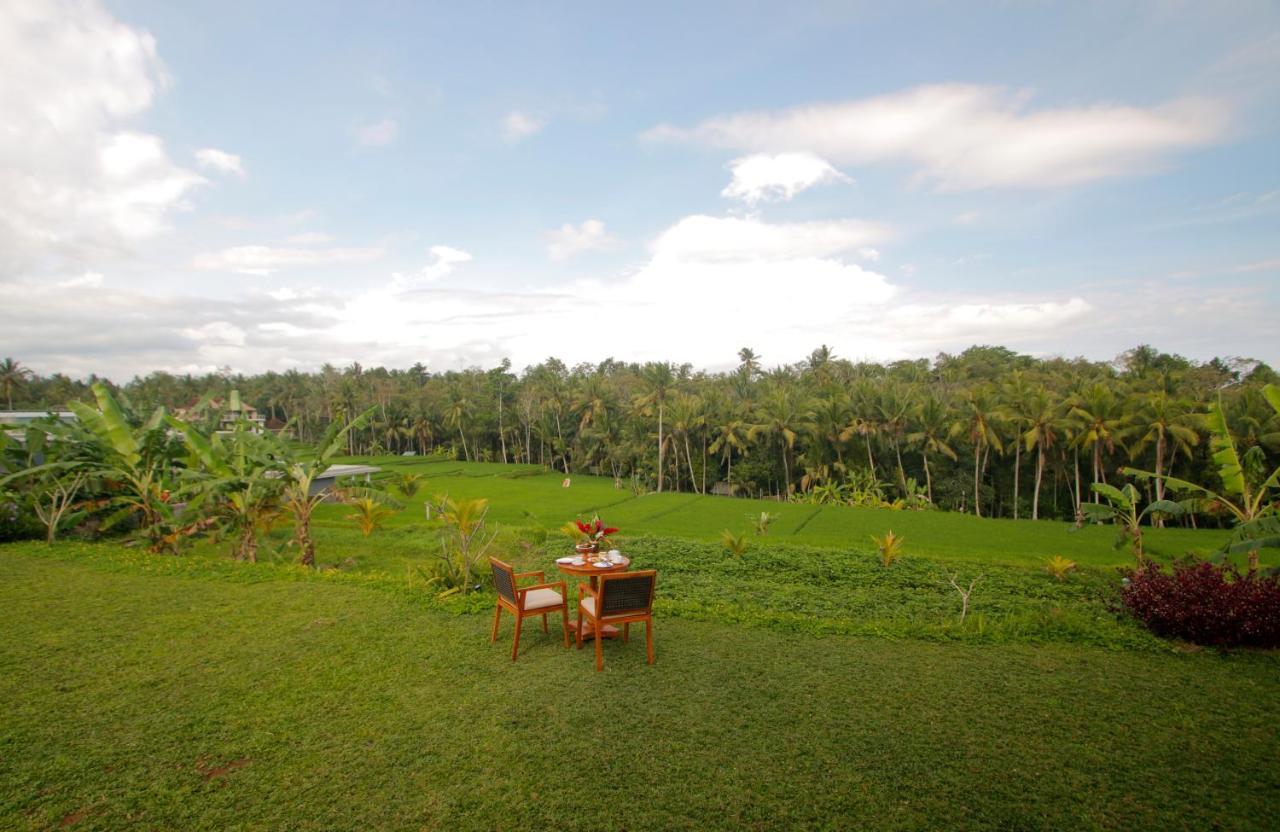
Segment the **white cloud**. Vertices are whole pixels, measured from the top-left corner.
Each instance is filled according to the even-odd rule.
[[[65,289],[92,288],[98,288],[103,285],[104,275],[96,272],[87,272],[82,275],[57,282],[56,286]]]
[[[359,126],[355,130],[357,143],[364,147],[382,147],[391,145],[397,140],[399,133],[399,125],[395,120],[388,118],[376,122]]]
[[[432,283],[450,275],[461,264],[469,262],[473,259],[469,253],[446,245],[435,245],[430,248],[431,261],[419,271],[415,273],[393,273],[392,286],[394,290],[401,291],[423,283]]]
[[[855,101],[803,106],[784,110],[747,112],[711,118],[689,129],[660,124],[643,135],[650,140],[695,141],[713,146],[760,153],[808,151],[841,164],[902,163],[914,168],[916,177],[945,191],[1000,187],[1047,187],[1071,185],[1101,178],[1150,171],[1174,153],[1210,144],[1223,138],[1229,124],[1225,106],[1208,99],[1180,99],[1152,109],[1111,104],[1029,111],[1029,96],[990,86],[942,83]]]
[[[185,208],[191,191],[206,180],[171,161],[158,137],[128,129],[128,122],[146,112],[167,81],[151,34],[116,21],[96,2],[49,1],[6,4],[0,22],[0,195],[0,280],[31,267],[49,268],[126,251],[135,243],[166,230],[170,215]]]
[[[850,182],[851,180],[820,157],[807,152],[773,154],[759,153],[733,160],[730,164],[733,179],[720,194],[725,197],[739,199],[751,206],[764,201],[788,201],[802,191],[824,182]]]
[[[305,232],[291,235],[285,238],[285,242],[294,245],[321,245],[332,242],[332,236],[321,232]]]
[[[771,224],[755,218],[720,217],[694,215],[684,218],[659,235],[651,247],[655,260],[701,261],[706,262],[756,260],[782,261],[795,259],[828,257],[859,249],[891,238],[893,232],[885,225],[857,220],[845,220]]]
[[[568,222],[557,229],[546,233],[548,256],[555,261],[561,261],[569,259],[587,251],[611,248],[618,243],[617,239],[608,233],[603,222],[597,219],[588,219],[576,226]]]
[[[877,249],[870,247],[859,247],[857,251],[858,256],[867,261],[872,262],[878,262],[881,257],[880,253]]]
[[[214,148],[205,148],[195,151],[195,159],[201,167],[222,173],[235,175],[242,178],[247,175],[240,156]]]
[[[502,119],[502,129],[504,137],[510,142],[516,142],[540,132],[545,127],[545,120],[533,116],[519,111],[511,111]]]
[[[192,261],[192,267],[202,270],[238,272],[244,274],[267,276],[281,269],[303,266],[330,265],[372,261],[382,256],[384,252],[382,248],[330,248],[326,249],[279,247],[251,245],[230,248],[215,252],[197,254]]]

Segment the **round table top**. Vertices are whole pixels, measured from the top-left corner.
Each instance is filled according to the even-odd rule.
[[[556,563],[556,567],[562,572],[571,575],[584,576],[610,574],[625,571],[629,568],[630,560],[623,555],[621,562],[604,568],[595,566],[591,560],[585,560],[581,566],[570,563]]]

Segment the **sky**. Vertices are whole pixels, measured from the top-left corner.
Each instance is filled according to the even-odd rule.
[[[994,343],[1036,355],[1109,359],[1142,342],[1196,359],[1247,355],[1280,366],[1280,5],[1273,2],[671,3],[179,2],[175,0],[0,0],[0,352],[39,372],[124,378],[149,372],[312,370],[326,362],[446,370],[510,361],[518,369],[554,356],[566,362],[670,360],[712,370],[731,367],[749,346],[769,365],[799,361],[822,343],[849,360],[899,360]]]

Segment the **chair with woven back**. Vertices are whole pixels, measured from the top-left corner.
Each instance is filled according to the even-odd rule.
[[[578,648],[582,648],[584,615],[592,623],[595,633],[595,654],[597,671],[603,670],[602,632],[605,625],[622,625],[624,643],[629,642],[629,624],[643,621],[646,626],[647,663],[654,664],[652,607],[656,578],[656,570],[642,570],[611,575],[599,575],[597,588],[584,584],[579,585],[579,598],[576,640]]]
[[[512,566],[491,556],[490,559],[497,599],[490,643],[496,642],[502,610],[506,609],[516,617],[511,660],[517,660],[523,618],[541,615],[543,632],[548,632],[548,614],[557,610],[561,612],[564,647],[569,648],[569,623],[567,613],[567,589],[565,581],[545,582],[545,572],[539,571],[515,573]],[[540,583],[523,587],[518,586],[519,579],[536,577]]]

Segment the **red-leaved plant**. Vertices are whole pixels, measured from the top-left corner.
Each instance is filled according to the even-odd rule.
[[[581,519],[575,520],[576,528],[584,537],[587,543],[603,544],[608,537],[620,531],[615,527],[606,527],[597,515],[590,522],[584,523]]]
[[[1214,646],[1245,646],[1269,648],[1280,646],[1280,576],[1262,576],[1253,572],[1242,575],[1233,565],[1190,560],[1174,564],[1170,573],[1153,564],[1132,572],[1122,594],[1123,604],[1151,630],[1161,636],[1181,638],[1198,644]]]

